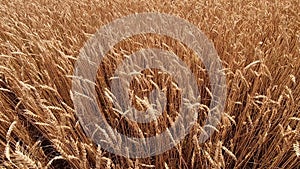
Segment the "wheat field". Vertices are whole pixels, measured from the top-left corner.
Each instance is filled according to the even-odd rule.
[[[0,152],[0,168],[135,168],[246,168],[295,169],[300,167],[300,4],[299,0],[279,0],[253,1],[249,0],[185,1],[178,0],[167,2],[159,0],[141,1],[133,0],[127,1],[75,0],[71,1],[45,0],[1,0],[0,5]],[[227,96],[225,108],[219,126],[211,137],[203,143],[198,142],[197,137],[201,131],[208,109],[199,109],[198,122],[181,142],[173,148],[161,154],[146,158],[127,158],[110,153],[96,144],[85,133],[75,113],[71,90],[75,63],[81,49],[89,38],[102,26],[120,17],[139,12],[161,12],[181,17],[198,27],[213,43],[221,60],[226,74]],[[211,99],[209,81],[204,67],[200,60],[195,60],[195,54],[180,43],[168,37],[151,34],[134,36],[118,43],[107,55],[103,62],[99,67],[96,86],[100,108],[111,126],[128,136],[147,137],[161,133],[165,128],[171,125],[177,115],[179,92],[169,75],[157,70],[145,70],[131,85],[133,98],[132,103],[140,110],[145,110],[147,106],[140,98],[148,95],[147,91],[151,91],[156,84],[161,89],[167,87],[166,96],[169,102],[167,109],[158,120],[158,124],[141,124],[121,118],[119,114],[113,111],[104,88],[109,88],[110,78],[124,56],[143,48],[154,47],[172,51],[186,63],[196,75],[203,106],[208,105]]]

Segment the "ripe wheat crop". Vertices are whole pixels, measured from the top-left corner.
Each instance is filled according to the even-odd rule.
[[[159,0],[127,1],[118,0],[114,1],[86,0],[61,1],[55,0],[1,0],[0,5],[0,152],[0,168],[167,168],[270,168],[295,169],[300,167],[300,84],[300,4],[298,0],[273,0],[259,1],[243,0],[229,1],[225,0],[215,1],[177,1],[167,2]],[[114,96],[108,91],[110,82],[114,78],[113,73],[124,58],[133,52],[143,48],[159,48],[173,52],[184,61],[195,75],[202,100],[198,113],[198,122],[181,142],[170,150],[152,157],[135,159],[122,157],[108,152],[96,144],[86,134],[75,113],[71,90],[75,63],[84,44],[100,27],[120,17],[139,12],[158,12],[170,14],[183,18],[195,25],[212,41],[222,62],[226,74],[227,96],[225,108],[220,122],[213,135],[203,143],[199,143],[197,139],[202,130],[202,126],[207,114],[211,97],[209,81],[205,68],[192,51],[183,44],[171,38],[154,34],[137,35],[119,42],[106,56],[98,70],[96,88],[98,95],[98,105],[109,124],[123,134],[136,137],[149,137],[160,133],[173,124],[178,112],[180,89],[170,75],[158,69],[136,72],[136,77],[130,84],[131,103],[138,109],[144,112],[149,106],[149,92],[155,88],[164,92],[168,101],[167,108],[156,121],[146,124],[131,121],[115,110],[111,104]],[[112,133],[106,133],[108,138]]]

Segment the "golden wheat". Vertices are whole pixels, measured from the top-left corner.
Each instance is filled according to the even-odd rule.
[[[300,167],[299,143],[300,139],[300,75],[300,4],[298,0],[252,1],[248,0],[224,1],[174,1],[166,2],[161,0],[139,1],[109,1],[87,0],[60,1],[36,0],[21,1],[15,0],[1,0],[0,5],[0,150],[0,168],[279,168],[292,169]],[[109,84],[114,78],[114,72],[124,59],[142,48],[158,48],[174,52],[190,69],[196,75],[202,104],[190,106],[199,107],[197,124],[192,128],[190,133],[177,146],[166,152],[149,158],[131,159],[115,155],[96,145],[91,138],[87,137],[75,113],[72,100],[73,96],[81,93],[72,93],[72,78],[79,78],[73,76],[74,66],[80,50],[89,38],[103,25],[128,14],[153,11],[171,14],[185,19],[197,26],[212,40],[224,67],[227,81],[227,98],[225,110],[218,127],[211,126],[216,132],[205,143],[199,143],[197,139],[203,130],[212,94],[206,69],[194,53],[183,44],[169,37],[151,34],[137,35],[121,41],[110,50],[99,67],[96,83],[89,82],[96,85],[99,107],[109,124],[119,132],[129,136],[142,137],[149,137],[160,133],[173,123],[178,114],[180,87],[167,75],[161,75],[155,70],[136,72],[132,85],[133,105],[142,110],[149,102],[144,100],[152,89],[164,90],[169,103],[168,108],[154,123],[142,124],[131,121],[111,105],[115,98],[109,89]],[[110,130],[106,137],[113,142],[118,139]]]

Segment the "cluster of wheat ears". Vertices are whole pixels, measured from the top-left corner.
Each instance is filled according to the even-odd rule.
[[[121,1],[77,0],[69,1],[47,0],[1,0],[0,5],[0,152],[0,168],[208,168],[276,168],[295,169],[300,167],[300,84],[300,4],[299,0],[275,0],[259,1],[243,0],[229,1],[225,0],[215,1],[174,1],[166,2],[162,0],[152,1]],[[218,127],[212,136],[202,144],[197,141],[208,109],[199,109],[198,124],[193,127],[188,135],[175,147],[161,154],[146,158],[127,158],[110,153],[96,144],[85,133],[74,110],[71,91],[74,66],[80,50],[88,39],[102,26],[120,17],[134,13],[155,11],[175,15],[185,19],[198,27],[214,44],[222,63],[226,74],[227,96],[225,108]],[[208,106],[211,100],[209,80],[203,65],[186,46],[168,37],[151,34],[145,34],[132,37],[118,43],[107,55],[99,67],[96,86],[98,94],[99,107],[110,125],[128,136],[147,137],[160,133],[174,121],[177,116],[179,91],[169,75],[157,70],[146,70],[131,83],[132,94],[136,95],[132,101],[138,110],[144,110],[147,106],[141,98],[145,97],[155,86],[161,89],[167,88],[165,93],[168,101],[165,111],[155,123],[142,124],[128,120],[113,110],[107,90],[114,72],[124,56],[143,48],[154,47],[174,52],[179,57],[185,61],[197,78],[202,104]]]

